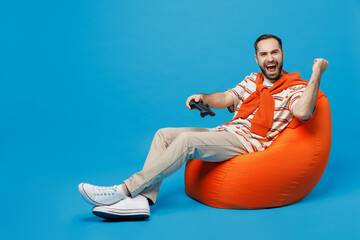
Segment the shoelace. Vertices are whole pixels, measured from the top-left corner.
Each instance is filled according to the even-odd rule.
[[[95,185],[93,194],[97,196],[110,195],[114,195],[117,191],[117,186],[115,185],[111,187],[102,187],[96,186]]]

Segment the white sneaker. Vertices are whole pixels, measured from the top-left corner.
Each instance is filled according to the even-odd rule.
[[[85,183],[81,183],[80,185],[79,183],[78,189],[80,193],[86,201],[93,205],[110,205],[115,203],[125,198],[126,198],[126,196],[121,186],[122,185],[117,185],[110,187],[100,187]]]
[[[108,206],[97,206],[92,209],[94,215],[107,219],[112,220],[144,220],[150,217],[150,210],[148,200],[143,195],[139,195],[133,198],[128,197],[112,205]]]

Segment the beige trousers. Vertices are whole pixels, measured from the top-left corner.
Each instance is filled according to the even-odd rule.
[[[226,131],[214,132],[206,128],[162,128],[155,135],[149,152],[142,170],[136,173],[124,182],[128,189],[132,197],[140,194],[148,198],[151,205],[155,203],[162,180],[170,175],[180,168],[189,159],[199,159],[214,162],[224,161],[238,155],[247,153],[246,149],[238,138],[232,133]]]

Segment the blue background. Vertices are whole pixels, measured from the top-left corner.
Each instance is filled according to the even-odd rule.
[[[359,239],[360,189],[358,146],[360,38],[360,2],[355,0],[333,1],[239,1],[190,0],[114,1],[35,1],[2,1],[0,5],[0,178],[1,185],[0,196],[1,207],[0,226],[3,239],[118,239],[131,237],[137,239],[222,239],[231,237],[237,239]],[[271,33],[282,37],[285,52],[284,69],[290,72],[299,71],[304,79],[309,79],[314,58],[321,57],[329,60],[330,66],[323,75],[321,88],[329,99],[332,111],[333,135],[332,148],[328,166],[319,184],[303,201],[287,207],[262,210],[226,210],[207,207],[187,197],[184,191],[183,168],[164,182],[157,204],[152,209],[151,220],[143,222],[105,222],[92,215],[90,205],[86,204],[77,191],[77,185],[83,181],[105,186],[119,183],[141,168],[154,134],[160,127],[180,127],[185,126],[212,127],[227,121],[233,116],[225,110],[216,110],[216,118],[200,118],[198,112],[186,110],[185,99],[194,93],[222,91],[233,87],[250,73],[260,71],[254,59],[253,41],[263,33]]]

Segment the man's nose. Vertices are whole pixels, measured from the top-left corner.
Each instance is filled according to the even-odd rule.
[[[270,53],[267,58],[268,63],[269,62],[271,62],[275,59],[274,58]]]

